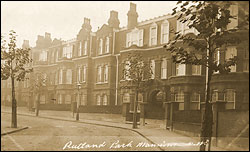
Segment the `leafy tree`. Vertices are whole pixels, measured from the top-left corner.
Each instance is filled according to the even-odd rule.
[[[217,2],[219,1],[178,1],[177,4],[178,6],[173,9],[172,15],[176,15],[178,21],[182,23],[187,25],[191,29],[195,29],[198,34],[192,35],[189,34],[185,35],[180,32],[176,32],[175,40],[166,45],[166,50],[171,52],[173,60],[176,63],[196,65],[201,65],[206,67],[206,80],[205,103],[205,111],[204,116],[202,121],[201,138],[201,142],[205,143],[209,140],[209,151],[211,146],[212,126],[213,119],[212,112],[212,106],[210,97],[210,83],[213,73],[217,71],[222,74],[226,74],[230,71],[230,67],[235,65],[238,62],[237,57],[233,57],[223,63],[219,62],[219,63],[214,60],[214,55],[217,51],[221,51],[227,44],[238,44],[245,40],[248,42],[249,38],[249,29],[247,25],[239,24],[237,27],[229,29],[227,27],[232,20],[236,18],[236,16],[230,16],[230,6],[236,3],[235,2],[229,1]],[[201,151],[204,151],[207,145],[203,144],[199,147]],[[249,15],[247,13],[245,17],[249,19]],[[250,22],[246,21],[240,23],[244,23],[248,24]],[[199,55],[203,57],[199,58]]]
[[[17,117],[16,108],[15,89],[15,84],[14,86],[15,81],[24,81],[25,79],[26,74],[31,72],[33,68],[27,68],[26,65],[32,61],[29,57],[29,53],[30,49],[29,48],[25,49],[17,48],[16,45],[16,36],[17,36],[15,31],[11,30],[9,34],[9,40],[7,48],[6,45],[6,41],[2,35],[1,38],[1,80],[6,80],[10,78],[11,79],[12,97],[12,116],[11,127],[13,128],[17,128]]]
[[[126,59],[126,60],[123,61],[123,74],[125,82],[125,86],[124,84],[121,88],[126,89],[131,89],[135,91],[135,95],[136,99],[134,100],[134,104],[133,123],[133,128],[137,128],[137,122],[136,118],[138,105],[138,94],[144,91],[144,89],[149,85],[146,85],[150,82],[152,73],[151,67],[149,65],[147,61],[143,60],[143,56],[138,52],[132,52],[134,53],[129,53]]]

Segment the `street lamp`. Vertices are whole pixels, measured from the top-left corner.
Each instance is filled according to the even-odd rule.
[[[78,90],[78,95],[77,106],[77,110],[76,119],[78,122],[79,118],[79,111],[80,97],[80,93],[79,92],[81,88],[81,84],[78,82],[77,86]]]

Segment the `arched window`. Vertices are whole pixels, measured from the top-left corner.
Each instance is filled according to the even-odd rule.
[[[108,101],[107,96],[105,93],[103,96],[103,105],[108,105]]]
[[[161,44],[168,43],[169,41],[169,24],[168,20],[166,20],[162,23],[161,28]]]
[[[97,95],[96,100],[97,104],[96,102],[97,105],[101,105],[101,96],[99,95]]]

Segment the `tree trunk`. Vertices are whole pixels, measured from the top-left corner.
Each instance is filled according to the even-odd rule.
[[[12,115],[11,128],[17,128],[17,109],[16,111],[17,106],[16,106],[15,91],[14,78],[15,77],[11,76],[12,88]]]
[[[136,90],[136,98],[134,102],[134,107],[133,120],[133,129],[136,129],[137,127],[137,112],[138,98],[138,90]]]
[[[210,50],[210,44],[208,40],[207,49],[208,63],[209,67],[205,67],[207,68],[206,73],[206,87],[205,104],[205,111],[202,120],[201,136],[200,140],[202,144],[200,146],[200,151],[205,151],[206,149],[207,142],[209,142],[209,150],[210,148],[211,143],[212,129],[213,118],[212,107],[212,103],[208,101],[210,101],[210,83],[212,75],[213,70],[212,70],[210,66],[211,64],[212,58],[212,54]]]

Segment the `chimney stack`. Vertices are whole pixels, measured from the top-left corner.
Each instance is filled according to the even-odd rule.
[[[82,29],[88,29],[86,30],[91,31],[92,28],[90,24],[90,19],[88,18],[84,18],[84,22],[82,26]]]
[[[45,32],[45,39],[51,39],[51,34],[47,32]]]
[[[108,21],[109,26],[113,27],[114,28],[119,28],[120,20],[119,22],[118,16],[118,12],[113,10],[111,11],[110,12],[110,17]]]
[[[22,46],[23,50],[24,49],[31,47],[29,45],[29,40],[24,40]]]
[[[130,3],[130,9],[127,14],[128,18],[128,25],[126,26],[130,29],[131,28],[133,28],[138,25],[137,24],[138,13],[136,11],[136,4],[132,3]]]

